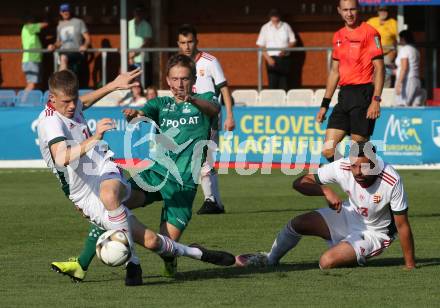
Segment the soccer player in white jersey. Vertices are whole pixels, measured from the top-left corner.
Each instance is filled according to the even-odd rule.
[[[225,131],[232,131],[235,127],[235,125],[232,108],[232,98],[221,66],[217,58],[206,52],[199,51],[197,47],[198,43],[197,32],[193,25],[185,24],[178,28],[178,41],[179,53],[184,54],[192,58],[196,62],[197,77],[196,82],[193,88],[193,92],[201,94],[208,92],[212,92],[223,100],[226,110],[226,118],[224,124]],[[201,169],[201,184],[205,200],[202,206],[196,214],[221,214],[225,212],[223,204],[220,197],[217,174],[214,168],[212,160],[213,154],[211,152]],[[219,141],[219,131],[221,128],[221,114],[220,112],[218,121],[214,121],[211,131],[210,139],[218,145]]]
[[[105,133],[115,127],[114,121],[109,118],[102,119],[98,121],[95,133],[91,133],[82,112],[94,104],[97,100],[114,90],[121,89],[127,89],[138,84],[130,82],[140,74],[140,69],[119,76],[112,82],[100,89],[82,97],[82,101],[78,99],[78,81],[76,75],[67,69],[53,74],[49,81],[49,101],[39,117],[38,128],[38,135],[41,153],[46,163],[58,177],[66,195],[83,215],[88,218],[90,222],[105,230],[119,229],[126,232],[130,243],[131,257],[126,267],[127,271],[125,283],[129,286],[142,284],[142,271],[137,257],[134,250],[134,242],[157,253],[163,257],[185,256],[219,265],[228,258],[226,253],[209,251],[199,246],[188,247],[172,240],[166,236],[157,234],[148,229],[138,221],[124,205],[131,193],[131,201],[144,197],[144,192],[138,191],[131,192],[130,186],[124,178],[121,172],[112,159],[113,154],[106,144],[102,140]],[[52,268],[79,281],[84,278],[85,273],[79,265],[70,271],[64,271],[52,262]]]
[[[319,265],[321,269],[327,269],[350,265],[365,265],[368,259],[382,253],[392,242],[398,232],[406,269],[415,269],[414,241],[407,214],[408,208],[407,199],[400,177],[393,167],[376,158],[375,149],[370,142],[364,143],[354,143],[351,148],[349,158],[341,159],[321,167],[316,174],[307,174],[294,181],[293,187],[302,194],[310,196],[324,196],[330,208],[324,208],[295,217],[282,229],[275,240],[269,253],[251,254],[236,256],[237,266],[258,266],[277,265],[283,256],[297,245],[303,235],[318,236],[328,241],[330,248],[321,255]],[[348,196],[348,200],[344,201],[326,184],[337,183]]]

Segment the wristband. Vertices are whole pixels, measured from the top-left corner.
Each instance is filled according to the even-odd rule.
[[[321,108],[323,107],[327,109],[328,109],[331,101],[331,99],[327,98],[324,97],[322,100],[321,104]]]

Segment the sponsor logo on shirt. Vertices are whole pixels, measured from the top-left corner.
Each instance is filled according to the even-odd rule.
[[[378,48],[376,49],[380,49],[381,48],[380,41],[379,37],[377,36],[374,37],[376,47]]]
[[[163,118],[161,123],[160,127],[171,127],[169,126],[176,128],[180,126],[181,125],[196,125],[198,124],[199,116],[190,116],[192,117],[176,119],[171,119]]]
[[[164,111],[171,111],[171,112],[175,111],[175,105],[170,103],[169,103],[161,110]]]

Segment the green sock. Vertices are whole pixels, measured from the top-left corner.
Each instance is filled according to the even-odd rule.
[[[78,261],[81,266],[83,270],[87,271],[88,268],[94,257],[96,253],[96,244],[98,239],[100,235],[104,233],[105,231],[90,223],[89,228],[89,232],[86,240],[85,241],[83,249],[78,259]]]

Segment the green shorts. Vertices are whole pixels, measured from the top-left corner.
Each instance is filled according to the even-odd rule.
[[[190,187],[185,187],[171,180],[167,180],[163,185],[164,178],[162,175],[150,170],[146,170],[139,173],[138,181],[141,180],[147,185],[157,187],[163,184],[162,186],[159,191],[153,192],[147,192],[135,182],[133,178],[130,179],[132,189],[144,191],[147,199],[145,204],[149,204],[155,201],[163,200],[164,204],[162,209],[161,222],[167,222],[178,228],[181,232],[186,228],[192,216],[192,206],[197,190]]]

